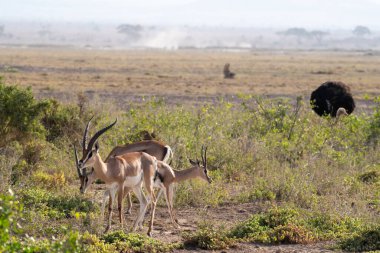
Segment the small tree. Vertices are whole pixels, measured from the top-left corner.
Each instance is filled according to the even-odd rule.
[[[310,34],[318,43],[319,45],[322,42],[323,38],[324,37],[330,34],[328,33],[330,32],[326,32],[317,30],[314,30],[310,32]]]
[[[29,135],[44,135],[45,131],[39,120],[44,110],[50,105],[46,102],[38,102],[34,97],[30,88],[25,89],[21,89],[15,86],[5,86],[0,78],[0,148],[9,142],[15,140],[20,140]]]
[[[370,35],[371,33],[370,29],[368,27],[362,26],[356,26],[354,30],[353,29],[353,34],[358,37],[362,37],[366,35]]]
[[[300,28],[294,27],[296,28],[290,28],[285,31],[281,32],[280,32],[277,34],[288,36],[293,36],[297,38],[298,45],[302,43],[302,39],[306,38],[310,38],[311,34],[305,29],[304,28]]]
[[[138,41],[141,37],[141,32],[143,31],[143,27],[140,25],[120,24],[117,28],[118,33],[124,34],[126,37],[127,42],[134,42]]]

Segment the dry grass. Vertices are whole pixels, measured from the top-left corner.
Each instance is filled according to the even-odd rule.
[[[243,93],[283,95],[307,95],[320,84],[328,80],[340,80],[350,85],[355,96],[360,97],[366,94],[379,94],[380,80],[380,71],[376,68],[380,63],[379,57],[361,52],[309,52],[303,51],[273,52],[265,51],[243,52],[187,51],[120,51],[65,49],[39,49],[1,48],[0,53],[0,74],[5,77],[7,83],[14,83],[24,86],[32,86],[35,93],[40,94],[55,92],[62,92],[72,94],[85,91],[120,93],[132,95],[167,95],[190,96],[196,95],[209,96]],[[223,67],[226,62],[231,63],[231,70],[237,73],[236,79],[224,80],[222,73]]]

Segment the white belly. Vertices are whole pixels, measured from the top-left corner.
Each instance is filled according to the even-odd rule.
[[[133,187],[137,185],[141,182],[143,173],[140,173],[140,174],[136,176],[126,177],[125,181],[124,182],[124,186],[131,187]]]

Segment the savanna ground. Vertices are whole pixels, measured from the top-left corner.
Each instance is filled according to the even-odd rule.
[[[13,227],[12,222],[0,223],[2,227],[11,226],[10,234],[2,234],[3,243],[13,236],[23,245],[31,244],[34,249],[26,252],[71,251],[123,252],[136,251],[165,251],[174,249],[181,252],[197,251],[201,248],[235,252],[321,252],[340,248],[357,251],[379,249],[380,179],[379,151],[380,117],[379,95],[380,91],[380,56],[379,52],[291,51],[218,52],[214,51],[117,51],[52,48],[0,48],[0,73],[3,85],[0,93],[9,106],[2,106],[2,122],[0,148],[1,179],[5,182],[0,188],[3,193],[12,188],[15,194],[12,200],[4,199],[2,205],[14,211],[0,217],[13,218],[22,228]],[[100,139],[101,154],[104,158],[114,145],[140,140],[140,131],[155,132],[158,138],[170,145],[175,155],[172,165],[175,169],[188,168],[187,158],[199,156],[200,146],[205,143],[209,148],[208,158],[214,183],[210,185],[196,180],[177,185],[175,207],[181,229],[175,229],[171,226],[164,202],[160,202],[156,215],[154,237],[159,242],[118,233],[120,227],[115,216],[112,234],[103,235],[105,224],[99,221],[99,207],[102,185],[95,185],[90,193],[80,196],[71,143],[80,139],[86,122],[94,113],[96,116],[91,133],[119,117],[119,123]],[[326,80],[340,80],[349,85],[357,102],[355,113],[337,122],[333,119],[318,117],[311,111],[308,100],[311,91]],[[235,79],[225,80],[222,76],[223,65],[227,62],[231,63],[231,70],[237,74]],[[15,242],[0,248],[5,251],[17,246]],[[14,200],[22,204],[24,210],[18,210]],[[133,215],[126,220],[129,226],[132,221]],[[134,215],[139,205],[134,203]],[[31,91],[22,90],[30,85]]]

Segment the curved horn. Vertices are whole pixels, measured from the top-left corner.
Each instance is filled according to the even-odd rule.
[[[207,166],[207,154],[206,156],[207,149],[207,145],[206,148],[203,144],[202,146],[202,149],[201,154],[203,166],[206,168]]]
[[[94,116],[92,116],[88,122],[85,129],[83,137],[82,145],[83,149],[83,151],[87,150],[87,144],[88,132],[91,121],[92,120]]]
[[[87,150],[91,150],[92,148],[92,147],[96,141],[101,135],[112,127],[117,123],[117,117],[115,121],[116,122],[114,122],[108,126],[106,127],[105,127],[94,134],[94,135],[90,140],[88,145]]]
[[[74,146],[74,152],[76,164],[76,166],[79,177],[80,177],[84,176],[82,175],[80,170],[79,167],[79,163],[77,151],[75,144],[73,144]]]

